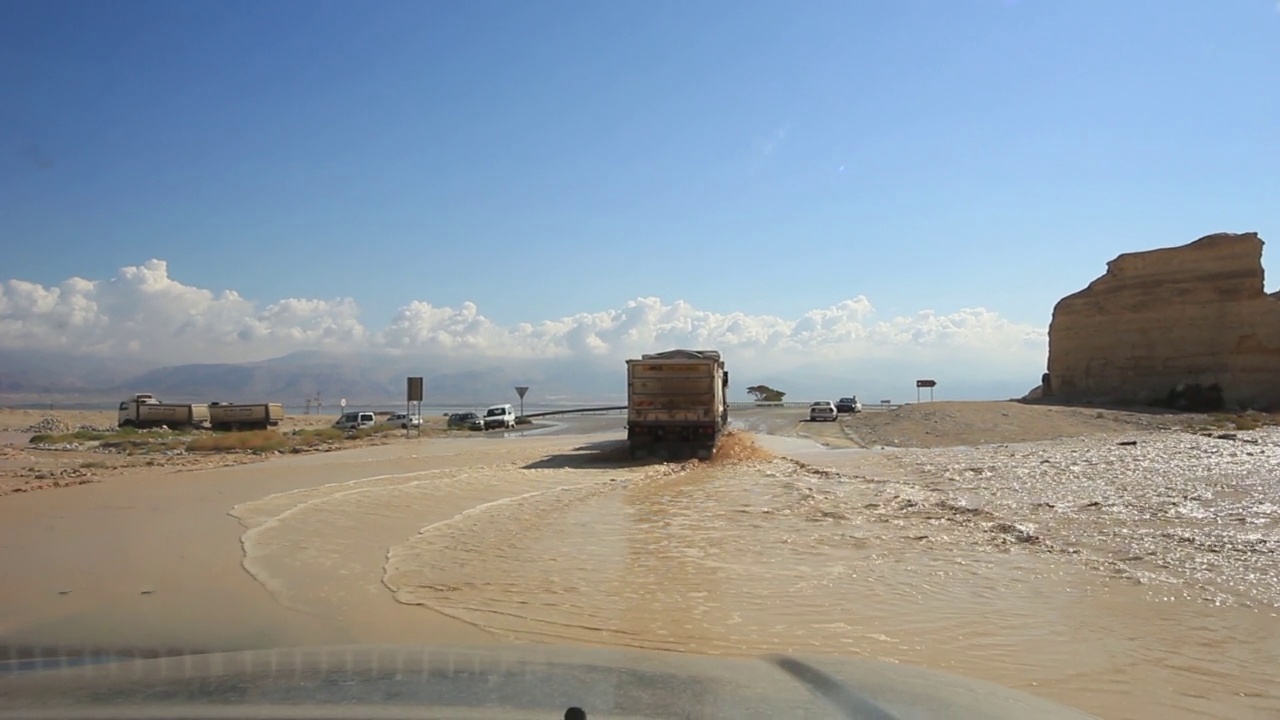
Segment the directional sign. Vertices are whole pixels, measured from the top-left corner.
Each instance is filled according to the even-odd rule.
[[[936,381],[931,379],[923,379],[915,381],[917,388],[932,388],[936,386]]]
[[[519,396],[520,402],[520,417],[524,418],[523,400],[529,388],[528,386],[515,386],[515,390]]]

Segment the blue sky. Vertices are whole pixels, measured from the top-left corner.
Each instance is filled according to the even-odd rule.
[[[1146,0],[896,0],[892,2],[119,2],[49,2],[0,3],[0,233],[4,246],[1,276],[52,285],[74,275],[97,280],[159,257],[180,282],[269,303],[285,298],[355,297],[365,323],[379,327],[413,299],[451,308],[472,300],[491,321],[510,325],[617,307],[636,297],[655,296],[720,313],[738,311],[790,318],[864,294],[882,316],[982,306],[1013,322],[1045,327],[1057,298],[1083,287],[1119,252],[1179,244],[1214,231],[1255,231],[1280,240],[1275,212],[1280,173],[1280,14],[1272,0],[1157,2]]]

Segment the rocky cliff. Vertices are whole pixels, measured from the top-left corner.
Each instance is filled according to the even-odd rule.
[[[1057,302],[1049,330],[1049,356],[1045,395],[1062,399],[1188,405],[1267,408],[1280,407],[1280,299],[1265,293],[1261,258],[1263,242],[1256,233],[1230,234],[1210,235],[1180,247],[1124,254],[1107,264],[1107,272],[1084,289]]]

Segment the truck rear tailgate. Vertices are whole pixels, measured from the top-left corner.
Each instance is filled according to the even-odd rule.
[[[629,397],[629,421],[636,422],[674,423],[685,422],[713,422],[716,418],[716,403],[714,365],[706,362],[641,362],[630,364]]]

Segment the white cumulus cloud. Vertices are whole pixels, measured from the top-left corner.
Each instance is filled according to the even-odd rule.
[[[0,347],[146,358],[159,363],[252,359],[307,347],[328,347],[363,339],[367,334],[358,319],[358,309],[352,300],[287,299],[260,308],[231,290],[220,294],[180,283],[169,276],[167,262],[152,259],[142,265],[123,268],[112,279],[92,281],[74,277],[52,288],[20,280],[9,280],[0,286]]]
[[[756,371],[822,367],[844,370],[862,363],[884,366],[886,362],[908,369],[944,366],[982,379],[1011,373],[1035,379],[1044,363],[1047,336],[1042,328],[1012,323],[987,310],[975,307],[947,314],[924,311],[908,316],[878,318],[869,299],[860,296],[792,318],[698,309],[685,302],[648,297],[634,299],[617,308],[510,326],[494,323],[471,301],[452,309],[417,300],[401,308],[380,328],[363,325],[355,300],[292,298],[261,306],[231,291],[216,293],[174,280],[163,260],[151,260],[139,266],[123,268],[106,280],[69,279],[52,288],[14,278],[0,284],[0,347],[139,358],[157,365],[192,362],[257,360],[303,349],[348,349],[355,346],[394,353],[474,360],[595,359],[612,362],[641,353],[678,347],[718,349],[734,358],[735,365]]]

